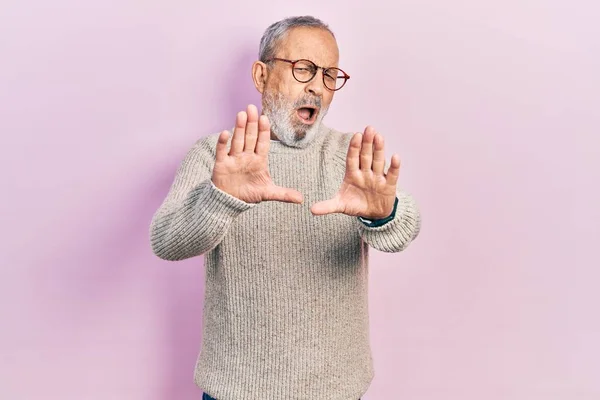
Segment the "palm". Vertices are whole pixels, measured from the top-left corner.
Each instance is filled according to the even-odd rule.
[[[343,209],[343,213],[348,215],[381,218],[389,215],[393,206],[395,198],[395,186],[390,185],[383,179],[376,178],[371,181],[366,181],[360,176],[345,179],[336,197],[339,207]]]
[[[261,156],[243,153],[228,157],[224,160],[215,162],[213,173],[213,182],[223,182],[227,181],[227,186],[231,187],[230,194],[247,202],[252,203],[259,203],[262,199],[261,193],[273,185],[267,167],[266,163]]]
[[[333,213],[341,213],[353,216],[360,216],[365,218],[380,219],[389,216],[392,212],[396,196],[396,188],[400,164],[398,157],[394,155],[388,172],[384,173],[385,160],[383,138],[368,126],[364,135],[357,134],[352,138],[348,151],[345,176],[340,189],[334,198],[313,205],[312,212],[316,215],[323,215]]]
[[[302,195],[295,190],[279,187],[273,184],[268,168],[268,154],[270,142],[270,125],[266,116],[259,117],[255,106],[249,106],[247,113],[243,112],[239,113],[236,119],[236,125],[229,152],[227,152],[227,144],[229,135],[227,131],[222,132],[217,143],[216,159],[213,171],[212,180],[215,186],[229,194],[243,201],[250,203],[256,203],[270,200],[299,203],[302,201]]]

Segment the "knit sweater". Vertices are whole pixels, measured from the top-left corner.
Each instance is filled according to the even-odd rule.
[[[344,176],[347,151],[352,134],[344,134],[322,125],[316,138],[304,149],[288,147],[279,142],[271,142],[268,160],[269,170],[274,184],[298,190],[304,197],[303,204],[268,201],[255,204],[246,203],[218,189],[211,181],[218,135],[211,135],[197,141],[180,165],[168,195],[153,217],[150,230],[152,249],[158,257],[168,260],[181,260],[204,254],[206,275],[202,342],[194,373],[194,383],[217,400],[356,400],[366,392],[374,375],[369,338],[368,303],[368,262],[369,246],[384,252],[397,252],[406,248],[420,230],[420,213],[411,195],[398,188],[396,214],[392,220],[380,227],[370,227],[356,217],[340,214],[313,216],[309,207],[316,202],[332,198],[340,188]]]

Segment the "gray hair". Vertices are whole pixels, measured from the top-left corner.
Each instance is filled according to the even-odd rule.
[[[259,61],[266,62],[275,56],[278,43],[291,29],[298,27],[310,27],[323,29],[329,32],[335,39],[335,36],[327,24],[317,18],[310,16],[300,16],[296,17],[290,17],[274,23],[268,27],[261,38],[259,50]]]

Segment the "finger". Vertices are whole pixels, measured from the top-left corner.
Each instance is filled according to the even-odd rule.
[[[259,123],[258,128],[259,130],[257,143],[255,147],[255,153],[264,156],[268,155],[270,144],[270,123],[268,117],[262,114],[259,118]]]
[[[370,171],[372,167],[373,149],[373,141],[375,134],[373,127],[368,126],[365,130],[365,132],[363,136],[361,152],[360,153],[360,169],[363,171]]]
[[[227,156],[227,147],[229,136],[229,132],[225,130],[219,135],[218,140],[216,147],[216,161],[223,161]]]
[[[254,152],[257,141],[258,134],[259,128],[258,129],[259,121],[258,111],[255,105],[249,105],[247,109],[247,113],[248,117],[246,127],[245,139],[244,152]]]
[[[398,155],[394,154],[392,157],[391,161],[390,166],[386,175],[386,180],[388,185],[396,185],[398,180],[400,168],[400,159]]]
[[[372,167],[373,173],[378,176],[382,176],[384,173],[385,164],[384,145],[384,138],[380,134],[376,134],[374,140],[374,147]]]
[[[360,165],[359,156],[361,147],[362,139],[362,135],[359,133],[355,133],[350,142],[347,154],[347,158],[346,163],[347,170],[359,170]]]
[[[266,191],[264,195],[263,200],[268,201],[278,201],[290,203],[296,203],[301,204],[303,201],[303,197],[301,193],[295,190],[272,185],[272,186],[267,187]]]
[[[312,214],[317,216],[344,212],[338,200],[334,198],[329,200],[318,202],[312,205],[311,210]]]
[[[243,151],[244,144],[245,138],[244,139],[247,119],[247,112],[242,111],[237,114],[236,119],[236,123],[230,148],[229,155],[234,155],[239,153]]]

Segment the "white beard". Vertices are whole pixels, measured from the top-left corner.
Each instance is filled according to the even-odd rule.
[[[295,102],[291,102],[280,93],[273,94],[267,93],[263,98],[263,114],[269,118],[271,130],[278,139],[285,145],[298,148],[304,148],[310,144],[314,139],[318,132],[322,121],[328,111],[328,108],[321,108],[321,98],[303,96]],[[296,119],[295,113],[297,108],[304,105],[311,105],[319,107],[319,113],[315,121],[312,125],[306,125]]]

